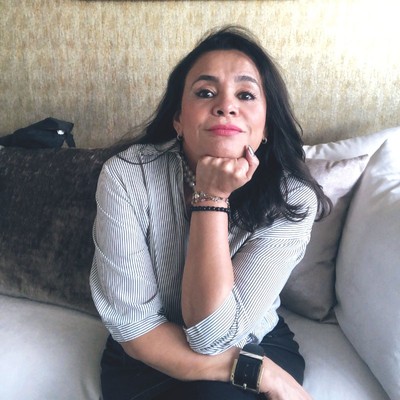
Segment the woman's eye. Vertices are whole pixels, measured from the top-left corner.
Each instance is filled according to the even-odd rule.
[[[249,92],[241,92],[240,94],[239,92],[238,98],[241,100],[253,100],[255,99],[255,95]]]
[[[201,98],[210,98],[214,96],[214,93],[211,91],[207,89],[203,89],[196,92],[196,95]]]

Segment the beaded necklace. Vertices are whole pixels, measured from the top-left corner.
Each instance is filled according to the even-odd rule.
[[[183,176],[186,183],[192,190],[195,193],[196,177],[195,175],[189,166],[185,156],[183,153],[180,153],[183,169]]]

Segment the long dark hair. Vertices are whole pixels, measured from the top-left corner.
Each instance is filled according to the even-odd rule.
[[[248,30],[237,26],[229,26],[208,33],[197,45],[194,49],[179,62],[170,74],[165,92],[153,116],[143,129],[143,134],[133,141],[134,143],[159,144],[176,138],[176,132],[173,126],[174,117],[180,113],[182,99],[186,77],[195,62],[205,53],[217,50],[237,50],[247,55],[255,64],[261,77],[267,105],[266,128],[268,144],[259,146],[256,154],[260,161],[260,165],[249,182],[232,193],[230,199],[233,223],[250,232],[260,225],[271,224],[278,217],[283,216],[291,220],[302,220],[308,212],[300,212],[300,206],[294,206],[288,203],[287,177],[291,175],[308,185],[315,193],[318,200],[318,209],[320,218],[329,212],[330,202],[318,184],[311,176],[304,162],[305,158],[301,136],[302,130],[293,113],[287,89],[279,71],[272,59]]]

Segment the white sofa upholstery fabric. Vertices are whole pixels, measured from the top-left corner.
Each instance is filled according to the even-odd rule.
[[[389,398],[366,364],[357,353],[352,345],[342,332],[340,326],[336,324],[323,324],[300,316],[281,307],[279,311],[295,334],[295,339],[299,342],[301,352],[306,362],[306,367],[304,381],[304,386],[314,400],[389,400]]]
[[[359,187],[353,199],[345,225],[336,266],[337,279],[336,286],[338,305],[336,312],[341,328],[379,380],[392,399],[400,399],[400,220],[400,135],[389,137],[372,157],[364,173]]]
[[[83,313],[37,302],[0,295],[0,341],[1,345],[0,366],[0,399],[5,400],[100,400],[100,359],[107,335],[106,330],[100,320],[96,318]]]

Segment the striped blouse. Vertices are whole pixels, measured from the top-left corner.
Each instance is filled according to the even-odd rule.
[[[185,331],[188,343],[194,351],[204,354],[217,354],[233,346],[241,347],[250,342],[259,342],[276,325],[278,318],[276,310],[280,306],[279,294],[293,269],[303,256],[308,242],[317,207],[316,196],[312,190],[293,178],[288,178],[289,194],[289,203],[302,205],[302,210],[308,210],[308,216],[300,222],[292,222],[282,218],[277,219],[271,226],[259,228],[253,234],[232,226],[229,233],[230,252],[234,271],[234,287],[221,306],[203,320],[188,329],[184,328],[181,310],[181,284],[188,238],[190,220],[187,214],[184,196],[182,164],[178,148],[170,142],[162,148],[155,149],[153,145],[135,145],[105,163],[99,178],[96,196],[97,214],[93,231],[95,251],[90,280],[93,299],[105,325],[116,341],[123,342],[139,337],[167,321],[180,325]]]

